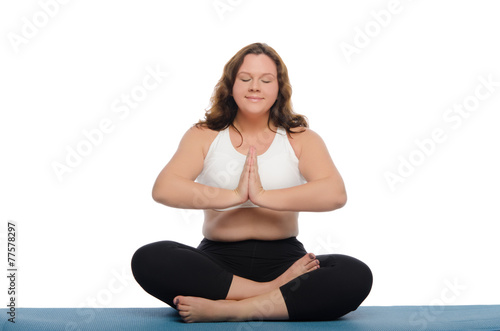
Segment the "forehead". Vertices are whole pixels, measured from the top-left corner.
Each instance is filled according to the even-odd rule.
[[[277,76],[277,70],[276,65],[272,59],[268,56],[264,54],[247,54],[244,58],[243,62],[238,71],[239,72],[245,72],[255,74],[263,74],[270,73]]]

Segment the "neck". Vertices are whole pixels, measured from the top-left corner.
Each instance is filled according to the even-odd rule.
[[[244,114],[238,110],[235,118],[232,124],[242,133],[259,133],[268,130],[268,125],[269,111],[262,115],[249,116]],[[275,130],[273,123],[269,123],[269,126]]]

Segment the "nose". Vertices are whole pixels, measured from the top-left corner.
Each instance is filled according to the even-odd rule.
[[[253,79],[249,85],[249,91],[260,91],[260,87],[258,81]]]

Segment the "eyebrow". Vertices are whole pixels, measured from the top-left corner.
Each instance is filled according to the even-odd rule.
[[[251,76],[253,75],[247,72],[242,71],[237,73],[239,74],[237,75],[242,74],[247,74]],[[274,77],[275,77],[275,75],[271,73],[265,73],[261,75],[261,77],[266,75],[270,75]]]

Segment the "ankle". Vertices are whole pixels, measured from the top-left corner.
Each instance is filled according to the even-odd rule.
[[[247,320],[250,313],[248,302],[244,300],[239,300],[231,301],[225,300],[224,304],[227,305],[224,309],[224,316],[225,314],[224,321],[232,321],[234,322]]]
[[[283,274],[281,275],[270,282],[270,288],[271,290],[280,288],[282,286],[286,284],[287,282],[284,275]]]

